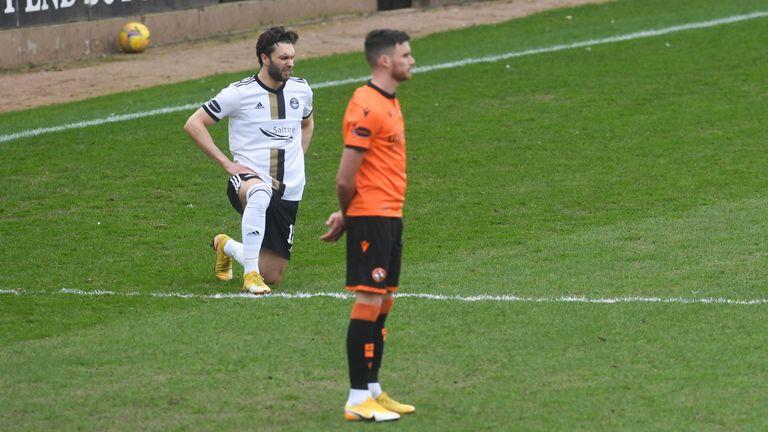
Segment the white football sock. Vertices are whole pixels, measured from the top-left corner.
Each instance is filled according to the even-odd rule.
[[[259,183],[250,187],[247,193],[247,203],[243,213],[242,222],[243,257],[244,275],[254,271],[259,272],[259,255],[264,235],[266,211],[270,201],[272,191],[270,187],[263,183]]]
[[[366,401],[371,396],[371,392],[368,390],[350,389],[349,396],[347,401],[347,405],[351,406],[355,406],[360,404]]]
[[[374,399],[378,398],[381,394],[382,393],[382,389],[380,383],[376,382],[377,383],[368,383],[368,388],[371,393],[371,395]]]
[[[233,239],[230,239],[225,243],[224,248],[224,253],[228,256],[233,257],[239,264],[243,265],[244,261],[243,250],[243,244]]]

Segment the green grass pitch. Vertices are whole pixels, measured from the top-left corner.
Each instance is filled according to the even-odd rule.
[[[766,431],[766,282],[768,278],[768,153],[765,149],[768,17],[727,24],[419,73],[398,91],[407,123],[409,177],[402,293],[425,295],[395,301],[381,382],[394,396],[417,406],[417,413],[376,429],[418,430],[527,431]],[[241,281],[213,281],[210,237],[221,231],[239,236],[239,220],[225,199],[226,174],[206,158],[182,131],[190,110],[0,142],[0,431],[64,430],[187,430],[332,431],[362,427],[344,423],[342,409],[347,392],[344,340],[351,299],[329,297],[214,298],[210,295],[238,293]],[[764,0],[624,1],[553,11],[510,22],[437,34],[411,42],[419,66],[575,43],[768,10]],[[315,90],[316,133],[307,158],[308,184],[300,210],[293,259],[278,293],[342,293],[344,269],[343,245],[318,242],[326,215],[335,209],[334,179],[341,148],[340,120],[355,83]],[[26,111],[0,114],[0,135],[204,101],[249,71]],[[361,53],[300,60],[296,74],[315,84],[367,75]],[[521,301],[459,300],[482,295],[522,297]],[[566,302],[564,296],[623,301],[612,303]],[[218,143],[226,142],[226,124],[212,129]],[[110,291],[112,295],[80,295],[62,292]],[[668,302],[640,302],[631,298],[660,298]],[[731,299],[742,303],[705,302],[701,299]]]

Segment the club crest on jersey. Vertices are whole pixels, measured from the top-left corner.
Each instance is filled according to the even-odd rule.
[[[292,97],[289,102],[290,106],[294,109],[298,109],[300,105],[298,99],[294,97]]]

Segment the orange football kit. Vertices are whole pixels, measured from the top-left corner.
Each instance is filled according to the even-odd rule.
[[[402,219],[406,185],[406,147],[403,117],[398,99],[369,83],[356,90],[349,103],[343,121],[344,146],[366,152],[356,174],[355,181],[356,191],[346,212],[345,227],[347,231],[347,289],[351,291],[363,291],[377,293],[395,292],[398,288],[402,250]]]

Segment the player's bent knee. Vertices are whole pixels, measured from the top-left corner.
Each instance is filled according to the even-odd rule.
[[[267,284],[271,284],[274,285],[279,283],[283,277],[283,273],[282,269],[261,269],[261,275],[264,280]]]
[[[257,183],[249,188],[246,194],[246,207],[256,207],[264,211],[265,211],[269,204],[271,197],[272,191],[270,187],[263,183]]]
[[[267,248],[262,248],[260,255],[259,265],[260,267],[260,272],[266,283],[276,284],[281,281],[288,263],[287,259],[281,256],[272,250]]]
[[[270,198],[271,200],[272,189],[267,185],[258,179],[256,180],[252,180],[242,185],[239,194],[240,201],[243,208],[247,207],[249,204],[253,207],[255,205],[259,206],[268,205]]]

